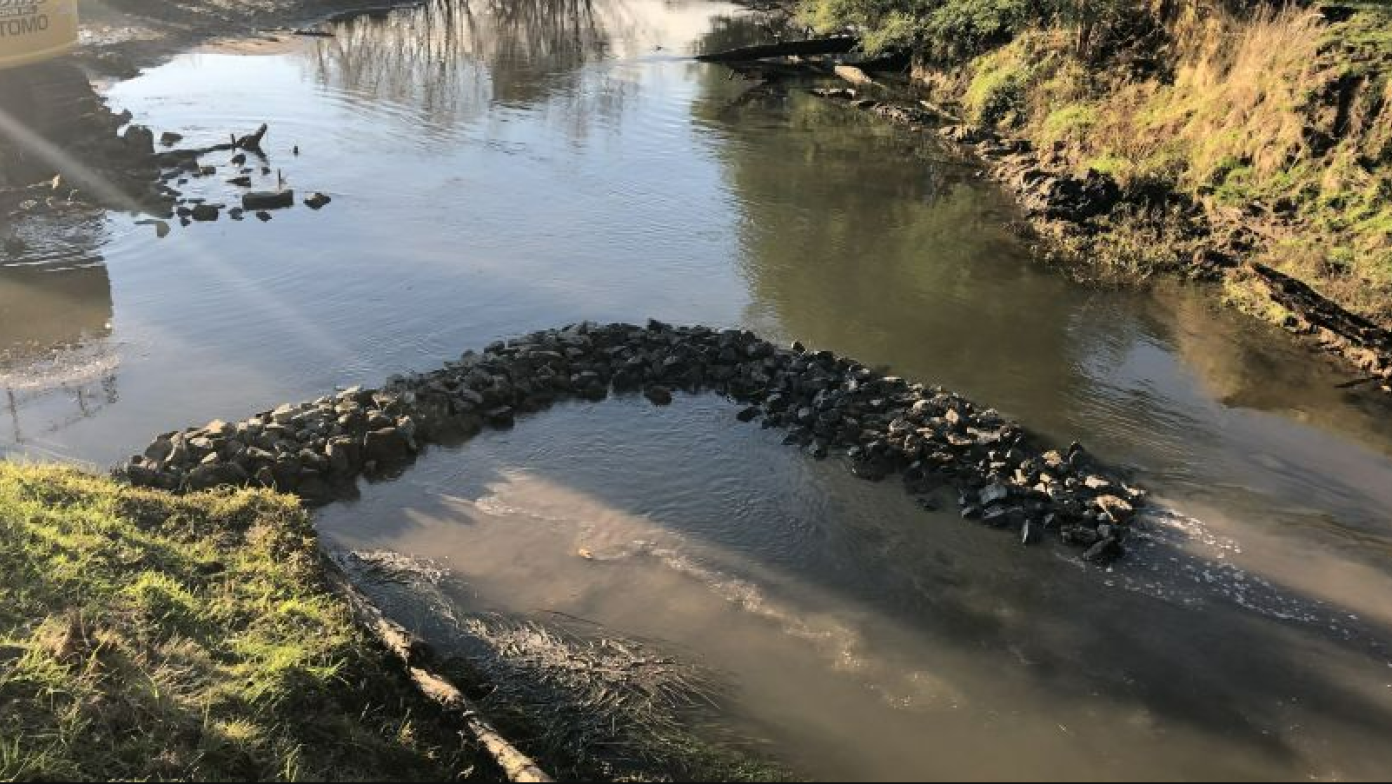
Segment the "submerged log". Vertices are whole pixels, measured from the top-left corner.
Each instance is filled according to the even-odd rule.
[[[838,36],[828,38],[810,39],[744,47],[719,52],[697,55],[696,60],[704,62],[734,62],[756,60],[774,57],[834,54],[842,54],[852,51],[859,43],[858,39],[850,36]]]
[[[427,644],[387,617],[356,587],[326,554],[323,558],[330,588],[348,603],[358,623],[403,664],[408,675],[417,689],[465,727],[470,737],[480,744],[509,780],[523,784],[547,784],[553,781],[537,764],[510,743],[479,714],[461,691],[447,680],[427,669],[434,655]]]

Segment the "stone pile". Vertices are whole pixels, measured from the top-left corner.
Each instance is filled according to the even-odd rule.
[[[784,443],[798,446],[815,458],[842,455],[855,476],[877,481],[896,473],[928,509],[938,494],[955,489],[962,517],[1015,532],[1026,545],[1049,535],[1083,549],[1086,560],[1105,563],[1121,555],[1125,535],[1144,495],[1098,467],[1081,446],[1051,451],[1016,424],[953,393],[878,373],[854,360],[801,346],[778,347],[747,331],[671,326],[653,321],[646,326],[580,324],[491,345],[433,372],[390,379],[382,390],[352,389],[307,403],[286,405],[235,424],[223,422],[161,436],[117,471],[134,484],[182,492],[226,486],[260,485],[298,494],[310,503],[324,503],[353,488],[356,477],[389,475],[406,465],[429,443],[459,443],[487,427],[510,427],[518,415],[539,411],[565,399],[603,400],[612,393],[640,393],[657,406],[671,403],[674,391],[719,393],[744,405],[736,418],[788,431]]]

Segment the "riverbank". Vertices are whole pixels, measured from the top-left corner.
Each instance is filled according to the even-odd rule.
[[[1373,387],[1392,392],[1392,247],[1387,194],[1392,182],[1385,106],[1392,73],[1392,18],[1385,3],[1346,3],[1272,10],[1259,4],[1206,10],[1188,2],[1098,7],[1095,16],[1078,19],[1050,12],[1036,16],[1007,4],[985,4],[977,16],[965,13],[970,3],[955,0],[920,18],[853,3],[807,3],[804,13],[830,28],[849,23],[862,30],[868,47],[904,47],[916,52],[911,81],[926,92],[927,106],[889,114],[899,120],[948,122],[945,135],[976,155],[1025,208],[1045,254],[1079,278],[1108,283],[1140,282],[1160,273],[1217,281],[1222,301],[1279,326],[1353,363]],[[857,97],[872,100],[885,96],[871,88]]]
[[[349,609],[324,584],[317,541],[308,517],[293,499],[258,490],[177,496],[122,485],[67,469],[20,465],[0,462],[0,691],[1,779],[108,779],[253,780],[286,779],[453,780],[474,770],[475,753],[441,723],[437,711],[416,693],[377,645],[354,627]]]

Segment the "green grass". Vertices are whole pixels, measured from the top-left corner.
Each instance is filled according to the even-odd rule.
[[[1359,49],[1371,54],[1392,54],[1392,4],[1384,0],[1372,0],[1363,2],[1352,2],[1343,4],[1357,9],[1357,13],[1337,33],[1343,43],[1351,48]]]
[[[456,779],[469,765],[467,754],[375,647],[354,628],[347,610],[321,586],[316,539],[308,518],[295,501],[260,490],[178,497],[130,488],[70,470],[0,463],[0,779],[172,779],[177,780],[294,779]]]
[[[1050,112],[1043,122],[1041,130],[1042,140],[1049,144],[1060,141],[1071,142],[1085,137],[1096,125],[1098,121],[1096,108],[1090,105],[1074,104],[1064,106]]]

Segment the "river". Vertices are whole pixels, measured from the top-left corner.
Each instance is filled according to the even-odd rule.
[[[730,688],[729,720],[793,770],[825,778],[1377,778],[1392,770],[1392,422],[1387,401],[1337,386],[1352,378],[1277,332],[1215,307],[1213,294],[1166,283],[1140,292],[1090,290],[1040,266],[1010,227],[1020,216],[971,163],[923,138],[786,85],[760,90],[688,55],[758,39],[754,18],[734,6],[690,0],[504,0],[472,4],[433,0],[420,8],[337,25],[335,36],[191,52],[107,89],[112,105],[200,145],[268,123],[270,164],[296,189],[332,195],[329,207],[176,228],[167,239],[115,212],[57,235],[29,226],[30,250],[0,259],[0,448],[7,454],[111,465],[165,431],[426,369],[498,339],[587,319],[732,325],[834,351],[966,394],[1065,444],[1074,438],[1154,492],[1158,509],[1130,557],[1107,571],[1084,566],[1053,546],[1025,549],[1010,537],[916,505],[892,483],[870,484],[782,445],[778,433],[736,423],[734,403],[702,396],[660,410],[637,400],[566,404],[455,449],[435,449],[398,480],[364,486],[361,499],[319,512],[320,529],[336,547],[392,550],[444,564],[463,612],[566,613],[669,648],[720,672]],[[218,176],[188,183],[188,194],[230,202],[234,192]]]

